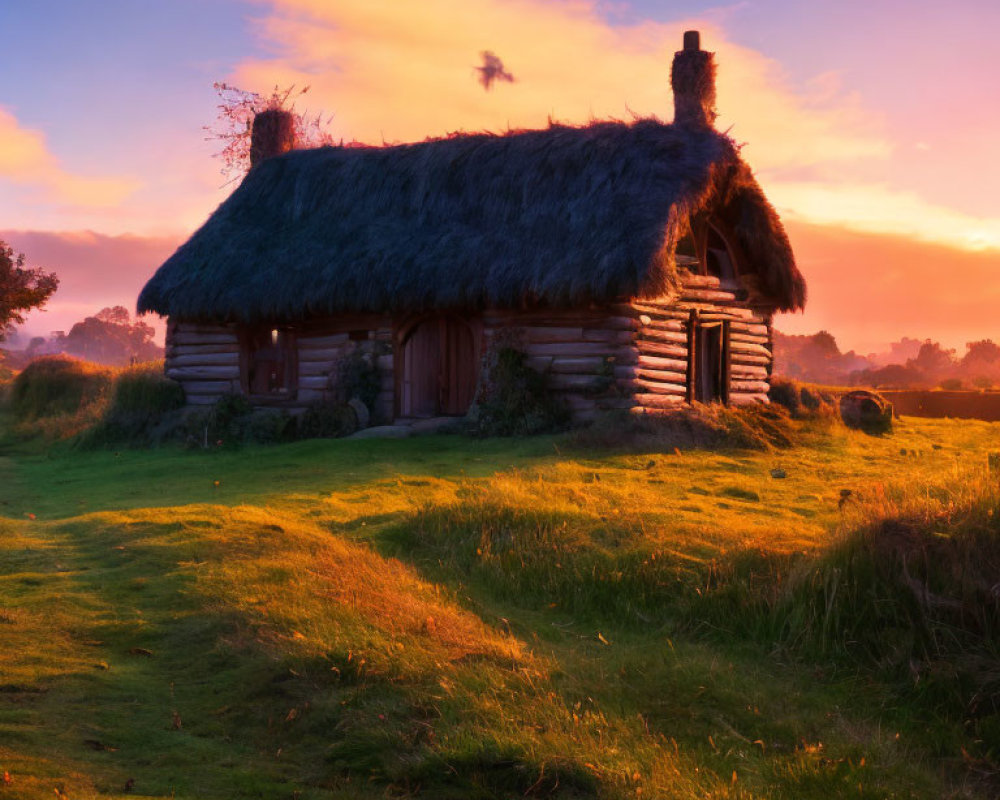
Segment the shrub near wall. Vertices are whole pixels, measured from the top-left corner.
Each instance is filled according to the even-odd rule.
[[[63,356],[48,356],[33,361],[14,378],[10,393],[10,408],[16,418],[21,421],[78,414],[86,408],[106,401],[113,379],[113,370]]]
[[[83,435],[81,443],[92,446],[107,443],[122,443],[145,444],[156,438],[155,429],[163,423],[165,417],[183,406],[185,400],[183,390],[178,383],[165,377],[162,360],[137,365],[121,370],[115,377],[108,405],[100,421]]]
[[[570,416],[568,409],[548,390],[543,376],[526,365],[526,354],[518,348],[516,340],[512,337],[507,341],[501,340],[489,348],[485,356],[474,408],[470,413],[470,433],[481,436],[499,436],[528,435],[562,430],[569,426]]]
[[[106,407],[114,375],[113,370],[62,356],[41,358],[28,364],[9,385],[5,404],[13,417],[12,433],[19,438],[41,438],[51,441],[72,438],[96,423]]]

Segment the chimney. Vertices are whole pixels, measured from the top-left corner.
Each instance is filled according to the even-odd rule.
[[[685,31],[683,42],[683,50],[675,53],[671,73],[671,84],[674,96],[674,124],[692,127],[711,128],[716,117],[715,108],[716,94],[714,53],[700,50],[700,35],[698,31]]]
[[[267,159],[287,152],[295,147],[295,121],[292,112],[280,109],[269,109],[256,114],[253,121],[251,134],[250,157],[251,169]]]

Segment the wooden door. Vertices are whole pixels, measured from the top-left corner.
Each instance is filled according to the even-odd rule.
[[[424,320],[412,328],[403,343],[400,408],[400,415],[406,417],[459,416],[466,413],[474,398],[478,367],[474,333],[468,323],[461,319],[452,317],[435,317]]]
[[[728,321],[713,323],[702,323],[694,312],[689,324],[688,399],[704,403],[717,402],[728,403],[730,378],[729,329]]]

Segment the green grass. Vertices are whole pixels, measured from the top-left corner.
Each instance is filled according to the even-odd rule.
[[[907,419],[887,438],[804,426],[801,446],[782,450],[674,453],[585,449],[572,436],[480,441],[445,436],[395,441],[311,441],[230,451],[84,451],[5,440],[0,446],[0,768],[11,775],[0,797],[116,797],[128,794],[155,797],[675,797],[679,798],[992,797],[997,792],[997,713],[989,710],[991,645],[997,638],[987,603],[977,620],[886,609],[906,593],[877,579],[894,562],[874,560],[885,521],[904,521],[941,570],[917,574],[942,597],[955,588],[948,566],[973,554],[984,571],[996,553],[998,501],[986,454],[1000,449],[1000,424]],[[873,631],[895,632],[884,647],[854,644]],[[919,624],[931,638],[902,642],[901,633]]]

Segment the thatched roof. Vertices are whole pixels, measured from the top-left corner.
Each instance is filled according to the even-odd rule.
[[[710,208],[733,229],[745,254],[759,272],[761,290],[780,309],[801,308],[806,291],[781,223],[730,140],[717,132],[642,120],[633,123],[605,122],[500,135],[476,134],[390,147],[329,147],[291,152],[256,166],[202,227],[156,273],[139,296],[138,309],[185,318],[221,318],[244,321],[295,319],[351,311],[409,311],[545,305],[564,307],[623,298],[663,296],[678,286],[673,251],[690,215]]]

